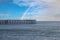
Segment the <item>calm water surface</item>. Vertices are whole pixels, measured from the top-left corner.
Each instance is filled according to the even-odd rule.
[[[60,22],[47,22],[43,21],[45,22],[37,22],[37,24],[22,24],[8,25],[0,25],[0,40],[60,40]]]

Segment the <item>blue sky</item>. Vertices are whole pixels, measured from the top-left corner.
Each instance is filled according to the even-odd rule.
[[[29,6],[20,6],[11,2],[12,3],[0,3],[0,19],[17,19],[21,17],[28,7]]]
[[[0,19],[35,19],[41,21],[60,21],[60,0],[0,0]]]
[[[26,19],[27,18],[28,20],[29,16],[31,16],[31,14],[29,14],[29,16],[27,16],[28,15],[28,13],[31,13],[34,12],[34,11],[39,9],[41,10],[47,7],[46,5],[44,6],[43,5],[34,5],[34,3],[35,1],[34,0],[23,0],[23,1],[22,0],[13,0],[13,1],[8,1],[8,0],[6,0],[4,2],[3,1],[0,1],[0,19],[18,19],[21,18],[22,16],[24,16],[23,19],[25,18]],[[24,16],[24,13],[26,12],[26,15]],[[31,6],[31,3],[33,3],[33,5]],[[28,10],[28,9],[30,9]],[[26,11],[27,10],[27,12]],[[31,7],[30,6],[31,6]],[[33,15],[34,16],[34,15]],[[27,17],[28,17],[28,18]]]

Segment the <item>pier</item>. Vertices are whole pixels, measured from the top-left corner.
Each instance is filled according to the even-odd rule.
[[[0,20],[0,24],[36,24],[36,20]]]

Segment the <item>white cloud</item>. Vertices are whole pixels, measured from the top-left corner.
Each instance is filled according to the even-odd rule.
[[[41,15],[42,13],[42,16],[37,15],[39,16],[35,17],[37,16],[34,16],[35,19],[43,21],[41,20],[45,21],[43,20],[54,21],[60,21],[60,0],[52,0],[54,1],[51,0],[46,2],[50,3],[48,5],[50,6],[48,8],[41,11],[42,10],[37,10],[41,13],[38,13]],[[34,12],[37,13],[39,12]],[[43,16],[44,15],[46,16]]]
[[[14,0],[13,3],[18,4],[16,5],[23,6],[24,5],[25,6],[29,6],[32,1],[33,3],[33,0]]]
[[[33,12],[29,13],[28,11],[24,13],[26,14],[24,17],[24,19],[30,19],[28,18],[36,19],[41,21],[44,20],[42,21],[46,20],[51,21],[49,20],[54,21],[59,21],[60,19],[60,0],[34,0],[34,2],[29,3],[28,1],[30,0],[22,0],[25,1],[25,2],[26,3],[21,5],[26,5],[31,7],[37,5],[39,5],[39,7],[44,7],[47,3],[48,7],[48,8],[42,10],[40,9],[34,10]],[[19,1],[15,0],[17,2],[14,2],[20,5],[22,4],[19,4]],[[32,16],[28,16],[28,17],[26,15],[30,15]],[[28,10],[28,9],[27,8],[27,10]]]
[[[11,15],[10,14],[6,14],[0,13],[0,17],[7,16]]]
[[[42,12],[41,12],[41,7],[43,9],[44,7],[46,7],[46,5],[47,3],[44,2],[40,0],[36,0],[34,2],[31,3],[29,8],[26,11],[22,17],[22,19],[31,19],[32,18],[32,19],[38,19],[34,17],[40,17],[40,13],[43,16],[44,14],[43,13],[45,13],[45,11],[44,10],[46,9],[42,10]],[[32,7],[39,6],[35,8],[31,8],[35,10],[32,10],[32,12],[29,13],[28,11],[31,10],[30,8]],[[27,17],[27,15],[31,15]],[[47,6],[49,6],[47,5]],[[32,17],[30,18],[30,17]],[[44,11],[44,12],[43,11]],[[43,13],[42,13],[43,12]]]

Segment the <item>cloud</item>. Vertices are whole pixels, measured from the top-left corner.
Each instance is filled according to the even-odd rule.
[[[6,14],[0,13],[0,17],[7,16],[9,16],[9,14]]]
[[[36,16],[33,15],[33,18],[31,17],[33,19],[40,20],[41,21],[45,21],[43,20],[48,21],[60,21],[60,0],[50,0],[48,1],[46,0],[44,1],[48,3],[48,8],[41,10],[42,9],[38,10],[37,9],[37,13],[36,11],[34,12],[33,10],[33,12],[39,14]],[[41,4],[40,3],[40,5],[41,5]],[[32,13],[32,14],[33,14],[34,13]]]
[[[26,10],[26,12],[24,13],[23,17],[24,16],[23,19],[36,19],[36,20],[44,21],[45,20],[45,21],[59,21],[60,20],[60,0],[34,0],[30,2],[30,0],[23,0],[23,2],[21,2],[21,0],[18,0],[18,1],[17,0],[14,0],[14,3],[18,4],[19,6],[25,5],[25,6],[31,6]],[[35,6],[38,6],[38,7],[34,8]],[[31,12],[28,11],[30,10]],[[19,2],[20,1],[20,2]],[[21,2],[21,3],[20,2]],[[32,10],[32,11],[31,10]]]
[[[29,6],[32,1],[33,3],[33,0],[13,0],[13,4],[14,3],[20,6]]]
[[[41,13],[41,9],[44,9],[48,6],[47,3],[44,2],[44,1],[38,0],[36,0],[30,4],[30,6],[23,15],[22,18],[23,19],[29,19],[31,16],[33,20],[35,18],[36,19],[38,19],[34,17],[39,16],[40,16],[43,15],[41,16],[45,15],[42,13],[43,11]],[[42,15],[40,15],[40,14],[41,14]],[[30,16],[27,16],[28,15]]]
[[[47,8],[47,13],[49,16],[47,17],[51,16],[53,17],[50,17],[50,20],[60,20],[60,0],[53,0],[55,1],[50,3],[52,3],[48,9]],[[51,19],[52,18],[54,19]]]

